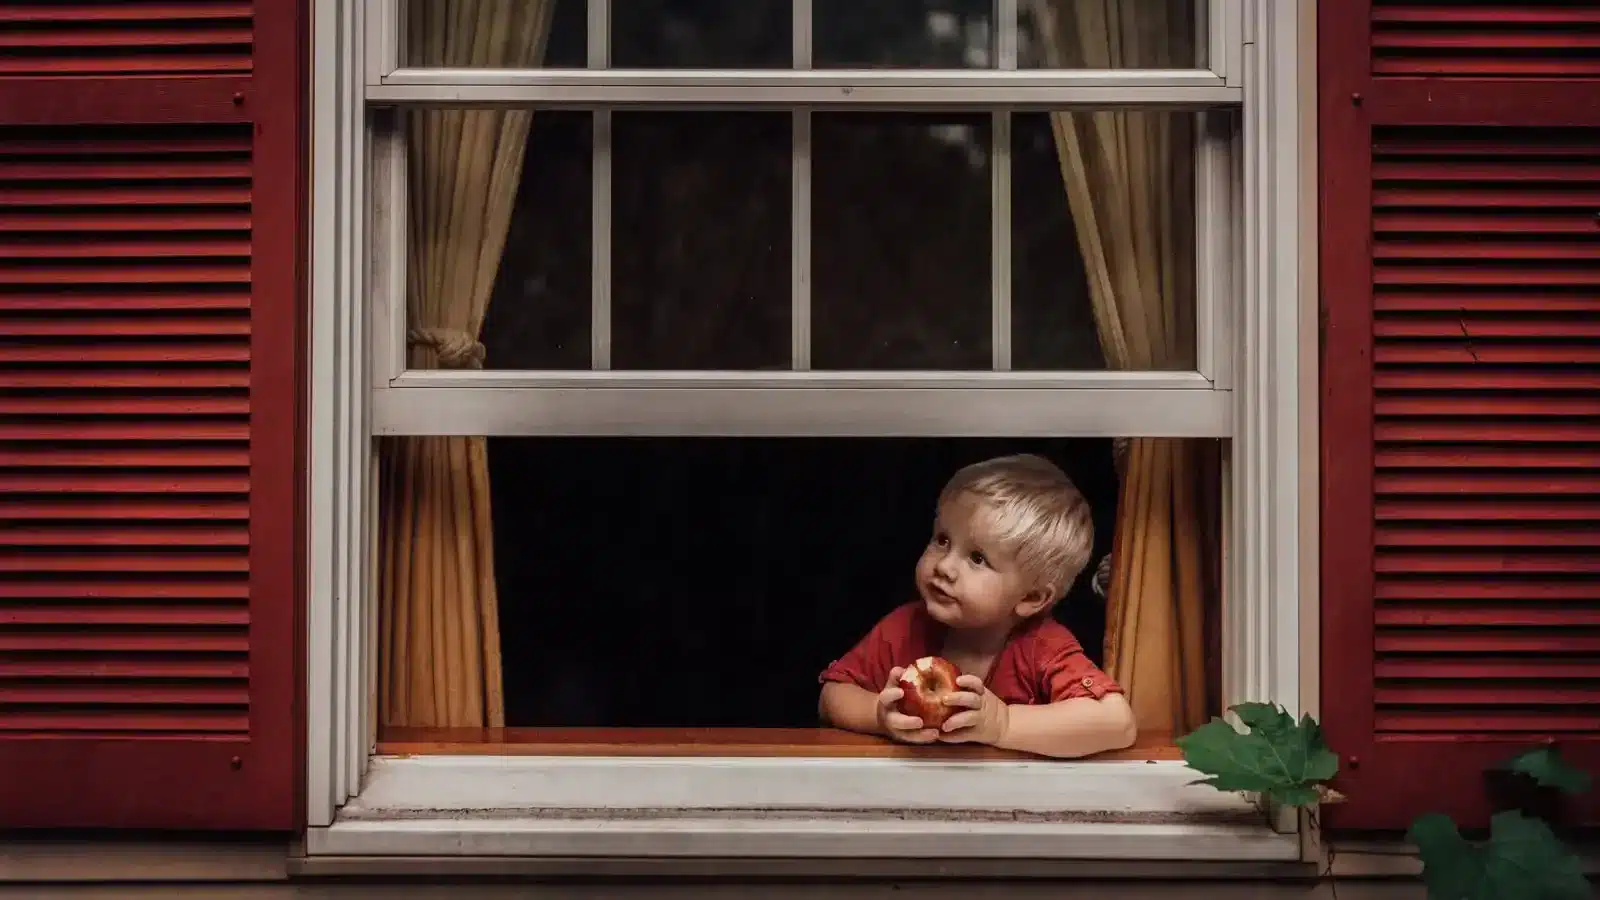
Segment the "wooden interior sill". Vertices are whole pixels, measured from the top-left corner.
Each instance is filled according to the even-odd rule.
[[[895,758],[933,760],[1018,760],[1038,758],[1027,754],[974,745],[909,746],[870,736],[832,729],[688,728],[527,728],[445,729],[390,727],[383,730],[376,750],[383,755],[677,756]],[[1096,756],[1095,760],[1176,760],[1182,758],[1169,733],[1142,733],[1133,747]]]

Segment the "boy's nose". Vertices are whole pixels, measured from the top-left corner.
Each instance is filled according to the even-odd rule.
[[[935,568],[937,574],[945,580],[953,581],[956,577],[957,569],[952,555],[946,554],[940,558]]]

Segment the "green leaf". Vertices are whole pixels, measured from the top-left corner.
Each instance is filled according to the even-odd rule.
[[[1407,836],[1418,847],[1424,868],[1423,875],[1429,900],[1586,900],[1592,894],[1578,857],[1541,821],[1514,811],[1497,813],[1491,821],[1490,838],[1484,843],[1473,843],[1462,837],[1451,819],[1435,812],[1417,818]]]
[[[1531,777],[1538,785],[1556,789],[1567,794],[1583,794],[1592,787],[1592,777],[1588,772],[1575,768],[1562,759],[1557,747],[1547,745],[1530,750],[1508,760],[1503,766],[1508,769]]]
[[[1221,718],[1215,719],[1177,741],[1188,766],[1210,777],[1199,782],[1223,791],[1260,792],[1280,804],[1299,807],[1315,805],[1319,800],[1318,783],[1334,778],[1338,769],[1338,756],[1325,745],[1319,725],[1307,714],[1298,722],[1278,705],[1246,702],[1231,709],[1249,730],[1243,734]]]

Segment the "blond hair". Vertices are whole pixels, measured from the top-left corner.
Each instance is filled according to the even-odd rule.
[[[1053,589],[1052,604],[1062,597],[1088,564],[1093,546],[1093,520],[1088,502],[1065,473],[1047,459],[1030,453],[994,458],[966,466],[953,475],[939,495],[940,508],[960,496],[970,497],[987,507],[996,538],[1038,586]]]

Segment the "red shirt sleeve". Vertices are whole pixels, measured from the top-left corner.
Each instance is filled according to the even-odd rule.
[[[897,608],[882,619],[849,651],[829,665],[819,676],[819,683],[837,682],[854,684],[875,693],[882,689],[891,669],[905,656],[911,637],[913,614],[919,604],[909,603]]]
[[[1097,699],[1113,693],[1125,693],[1120,686],[1090,660],[1077,640],[1066,628],[1052,622],[1056,627],[1039,629],[1034,652],[1042,687],[1041,694],[1047,703],[1082,697]]]

